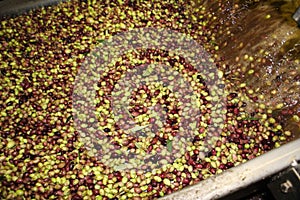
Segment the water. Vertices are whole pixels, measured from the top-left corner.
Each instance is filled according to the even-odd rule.
[[[252,89],[256,94],[262,96],[255,103],[251,101],[248,102],[248,111],[251,112],[255,110],[257,104],[262,103],[272,110],[274,110],[273,115],[281,120],[284,124],[295,132],[299,133],[300,124],[292,119],[293,114],[300,114],[300,99],[299,97],[300,89],[300,30],[292,17],[293,14],[300,5],[300,0],[290,1],[282,1],[274,0],[272,1],[238,1],[222,3],[223,7],[216,3],[206,2],[209,10],[223,19],[223,24],[215,36],[221,47],[219,52],[227,64],[223,69],[227,75],[227,79],[234,85],[240,85],[240,83],[247,83],[248,89]],[[279,103],[283,103],[284,107],[280,109],[274,109]],[[282,118],[282,113],[289,112]]]

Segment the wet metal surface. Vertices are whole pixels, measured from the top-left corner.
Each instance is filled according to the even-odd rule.
[[[300,25],[300,6],[295,13],[294,12],[293,18],[298,24],[299,27]]]
[[[52,5],[62,1],[63,0],[2,0],[4,1],[0,1],[0,18],[1,16],[12,15],[16,15],[21,13],[27,11],[31,10],[33,8],[37,8],[43,6]]]

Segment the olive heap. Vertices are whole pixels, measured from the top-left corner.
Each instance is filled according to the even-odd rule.
[[[224,124],[216,135],[214,144],[209,148],[205,148],[206,127],[200,125],[211,123],[210,117],[211,109],[210,102],[212,98],[201,75],[183,58],[158,49],[146,49],[127,55],[123,55],[120,62],[111,67],[98,83],[96,111],[99,125],[103,134],[99,139],[113,143],[119,150],[123,149],[138,153],[145,152],[153,155],[146,159],[148,163],[161,162],[161,168],[156,170],[147,169],[146,165],[139,170],[125,171],[110,167],[88,153],[74,125],[74,118],[72,110],[72,97],[74,84],[77,73],[86,56],[100,43],[120,32],[143,27],[155,27],[168,28],[190,35],[210,53],[216,66],[222,70],[224,58],[217,53],[223,49],[216,41],[216,35],[221,32],[230,35],[214,13],[207,9],[205,4],[199,4],[195,9],[195,3],[185,1],[155,2],[111,1],[103,2],[75,0],[61,3],[57,6],[41,8],[13,18],[5,18],[1,19],[0,44],[0,83],[0,133],[0,198],[5,199],[152,199],[169,194],[213,176],[256,157],[280,145],[292,137],[292,132],[284,129],[283,125],[273,117],[272,112],[283,107],[283,102],[277,104],[273,110],[262,104],[256,104],[254,100],[259,98],[259,94],[247,91],[247,83],[241,83],[235,92],[229,81],[224,78],[224,84],[218,85],[226,92],[226,99]],[[206,117],[197,125],[198,132],[191,139],[191,144],[184,150],[179,158],[162,159],[154,153],[163,146],[168,150],[176,149],[176,145],[170,141],[180,133],[180,115],[183,109],[175,95],[162,84],[142,84],[130,94],[129,111],[128,115],[141,126],[159,123],[148,108],[156,101],[160,101],[165,115],[164,131],[156,131],[152,138],[128,135],[112,120],[109,96],[116,85],[118,79],[127,71],[134,68],[137,60],[149,63],[166,61],[192,85],[202,103],[201,114]],[[253,112],[247,112],[246,107],[250,101],[257,106]],[[143,135],[143,130],[137,130],[136,135]],[[299,117],[294,115],[295,120],[299,121]],[[126,125],[126,120],[121,125]]]

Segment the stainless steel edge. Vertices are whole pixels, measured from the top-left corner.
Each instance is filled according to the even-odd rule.
[[[192,186],[190,186],[179,191],[159,199],[166,200],[188,200],[192,199],[207,200],[216,199],[226,195],[237,190],[247,186],[282,170],[289,166],[295,160],[300,160],[300,139],[298,139],[281,146],[280,148],[274,149],[254,159],[235,167],[225,171],[221,174],[217,175]]]
[[[4,1],[0,1],[0,16],[4,16],[17,15],[21,14],[24,12],[34,9],[44,6],[54,5],[60,3],[58,2],[66,1],[68,0],[2,0]]]

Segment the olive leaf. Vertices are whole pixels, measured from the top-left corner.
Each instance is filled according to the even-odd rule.
[[[259,118],[253,117],[249,117],[242,119],[244,120],[248,120],[252,121],[259,120]]]
[[[172,140],[167,140],[167,150],[170,152],[172,152],[173,147],[172,144]]]
[[[78,157],[76,159],[77,164],[79,164],[79,163],[81,159],[80,151],[78,150],[77,149]]]
[[[113,167],[115,171],[125,170],[126,169],[131,168],[134,166],[132,164],[128,163],[123,163],[119,165]]]
[[[129,130],[129,131],[136,132],[141,130],[149,126],[150,125],[146,125],[144,126],[136,126],[130,129]]]
[[[129,117],[133,119],[133,117],[131,113],[130,113],[128,109],[125,109],[125,111],[129,116]]]
[[[106,40],[102,39],[97,40],[97,43],[102,43]]]
[[[140,144],[136,142],[135,145],[138,149],[141,149],[142,148],[141,144]]]
[[[66,119],[66,123],[68,123],[72,118],[73,120],[73,116],[71,115]]]
[[[191,129],[193,130],[197,128],[197,122],[194,122],[190,124]]]
[[[125,104],[120,104],[122,105],[116,105],[117,110],[118,112],[122,112],[122,109],[125,108],[124,111],[125,109],[125,111],[132,120],[133,118],[133,117],[129,110],[127,109]]]
[[[151,67],[148,68],[144,71],[142,75],[144,76],[148,76],[152,73],[154,69],[152,67],[150,68]]]

